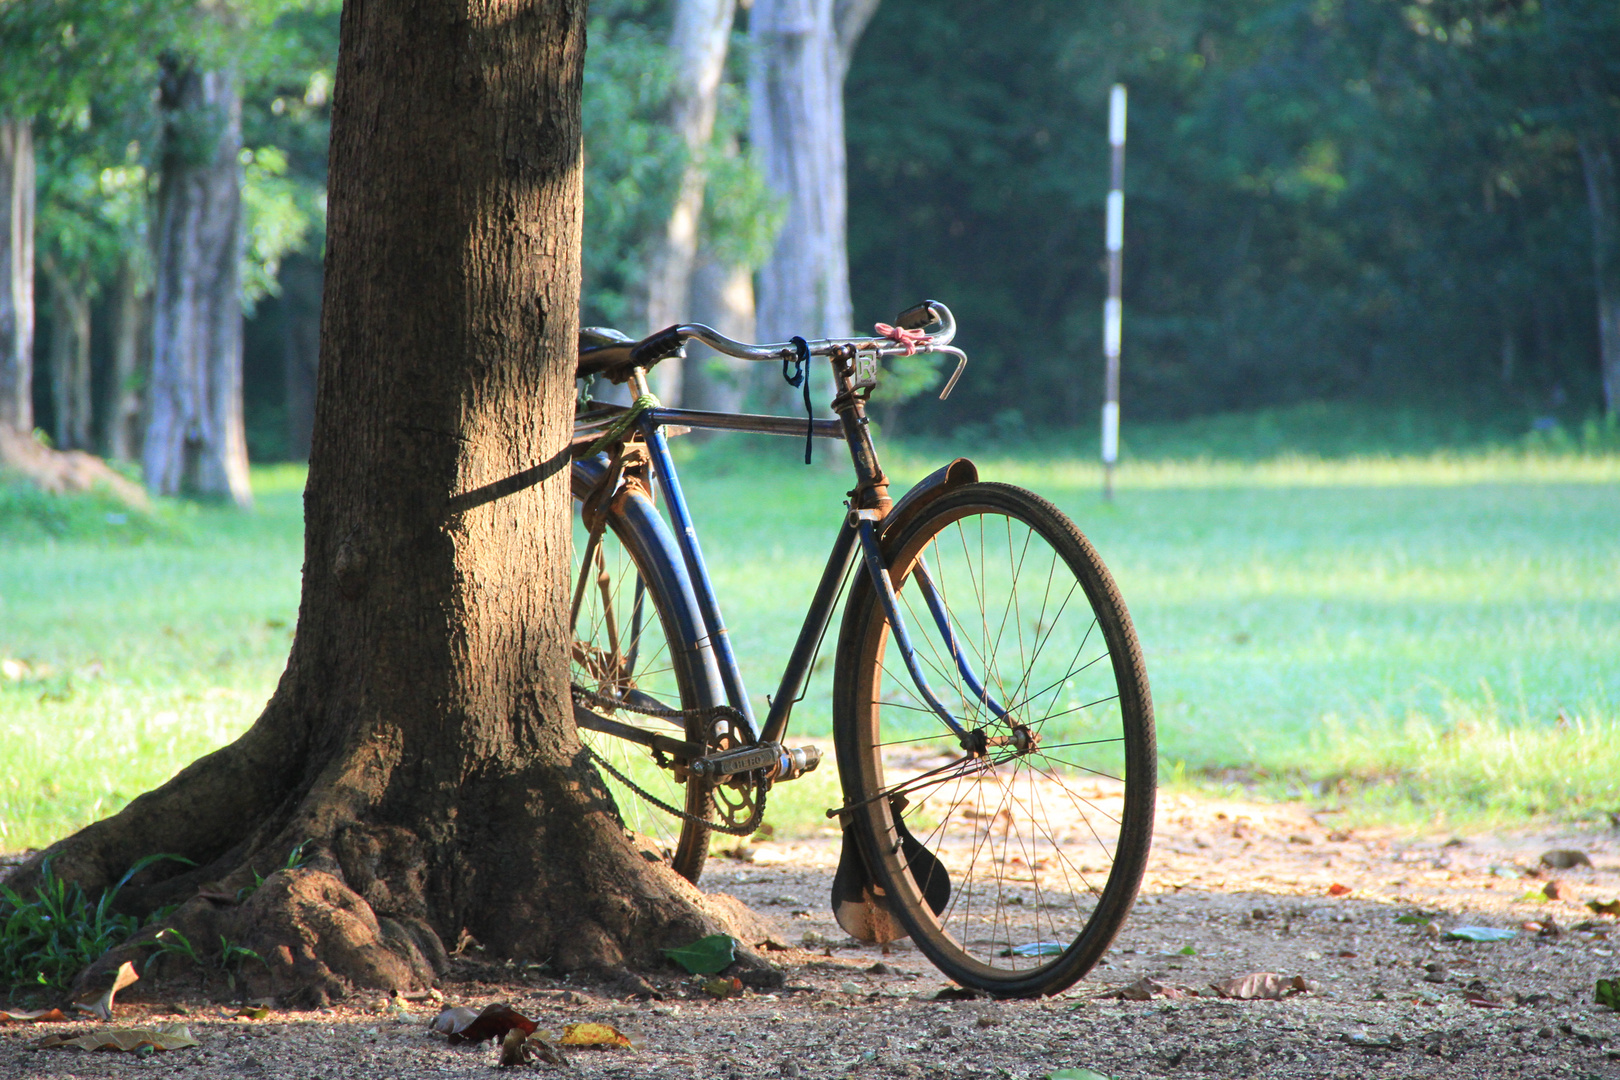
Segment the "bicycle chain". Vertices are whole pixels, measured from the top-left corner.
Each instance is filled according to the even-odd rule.
[[[721,834],[743,837],[751,836],[762,823],[766,806],[766,791],[762,788],[757,790],[758,802],[748,820],[741,826],[727,825],[672,806],[639,786],[594,750],[587,741],[581,740],[582,746],[595,762],[648,803],[681,820]],[[583,703],[614,711],[620,710],[662,719],[701,720],[707,723],[719,718],[746,722],[740,711],[728,705],[679,710],[636,706],[622,700],[599,694],[576,684],[571,684],[572,696]]]

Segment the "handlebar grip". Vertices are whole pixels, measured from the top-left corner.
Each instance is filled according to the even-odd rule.
[[[932,305],[933,301],[925,301],[900,313],[895,320],[895,326],[901,329],[910,330],[920,330],[937,321],[940,317]]]
[[[650,366],[663,359],[676,355],[682,351],[686,340],[685,336],[679,333],[677,326],[671,326],[643,340],[631,350],[631,356],[635,364],[641,366]]]

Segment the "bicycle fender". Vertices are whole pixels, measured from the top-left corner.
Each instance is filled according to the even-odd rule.
[[[932,501],[958,487],[977,482],[979,478],[977,467],[969,458],[957,458],[929,475],[909,489],[893,506],[881,525],[880,541],[899,533],[907,522]]]

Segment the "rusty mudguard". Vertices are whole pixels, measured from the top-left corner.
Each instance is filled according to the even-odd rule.
[[[900,533],[906,524],[935,499],[961,486],[977,482],[979,477],[976,465],[968,458],[957,458],[929,475],[909,489],[892,507],[882,524],[882,536],[885,542]]]

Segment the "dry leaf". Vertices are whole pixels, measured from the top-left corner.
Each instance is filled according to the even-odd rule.
[[[1604,914],[1614,916],[1620,916],[1620,899],[1606,901],[1589,901],[1586,906],[1597,914]]]
[[[632,1047],[634,1042],[613,1025],[598,1023],[577,1023],[566,1025],[562,1036],[558,1041],[561,1046]]]
[[[0,1022],[8,1021],[17,1022],[65,1022],[67,1018],[58,1007],[38,1010],[6,1010],[0,1009]]]
[[[458,1028],[453,1028],[448,1033],[448,1042],[452,1045],[481,1042],[493,1038],[502,1038],[513,1028],[521,1029],[525,1035],[532,1034],[538,1025],[503,1002],[485,1007],[473,1020]],[[436,1031],[438,1021],[446,1015],[442,1013],[434,1022]],[[455,1010],[446,1010],[447,1014]]]
[[[235,1015],[236,1018],[243,1018],[255,1020],[261,1020],[267,1018],[272,1011],[269,1007],[260,1005],[256,1006],[243,1006]]]
[[[127,961],[118,968],[108,989],[95,1000],[88,1002],[75,1004],[75,1009],[91,1014],[105,1022],[110,1022],[112,1018],[112,1009],[115,996],[118,992],[139,980],[132,963]]]
[[[472,1009],[462,1006],[444,1008],[429,1024],[430,1031],[440,1034],[449,1035],[461,1032],[476,1019],[478,1014]]]
[[[1353,889],[1340,883],[1333,883],[1328,887],[1327,892],[1329,896],[1341,896],[1349,894]]]
[[[157,1028],[115,1028],[99,1029],[81,1036],[54,1035],[45,1037],[35,1045],[39,1048],[76,1048],[86,1050],[113,1050],[132,1053],[145,1045],[161,1051],[178,1049],[200,1045],[183,1024],[172,1024]]]
[[[1134,983],[1099,996],[1105,998],[1113,998],[1121,1000],[1146,1001],[1158,997],[1174,1000],[1199,996],[1198,991],[1184,985],[1175,985],[1165,984],[1144,976]]]
[[[743,990],[743,985],[739,978],[717,976],[702,981],[702,989],[712,997],[722,1000],[742,994]]]
[[[523,1051],[527,1035],[521,1028],[513,1027],[505,1035],[502,1040],[500,1055],[498,1062],[498,1067],[512,1067],[526,1064],[527,1058]]]
[[[1590,867],[1592,863],[1588,855],[1584,852],[1572,849],[1556,849],[1543,852],[1539,859],[1543,865],[1556,869],[1568,869],[1578,866],[1585,866]]]
[[[1290,978],[1272,972],[1257,972],[1210,984],[1220,997],[1241,1000],[1280,1000],[1298,993],[1308,993],[1315,989],[1315,985],[1301,976]]]

